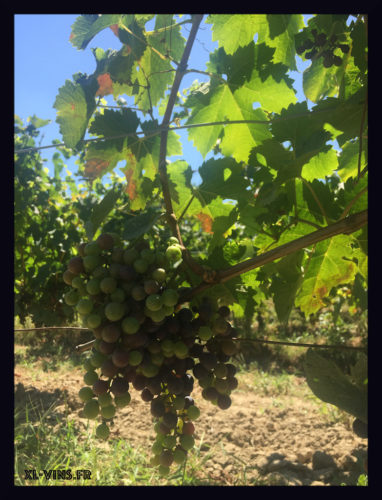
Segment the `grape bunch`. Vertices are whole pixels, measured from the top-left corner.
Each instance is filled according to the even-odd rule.
[[[349,45],[340,43],[336,35],[332,35],[329,39],[325,33],[319,33],[314,28],[311,33],[312,33],[314,40],[307,38],[300,46],[296,48],[296,52],[300,55],[304,54],[306,59],[312,59],[315,57],[323,57],[323,65],[325,68],[329,68],[334,65],[339,67],[343,61],[341,57],[334,54],[334,49],[339,48],[344,55],[350,51]]]
[[[142,400],[150,404],[156,438],[152,446],[151,466],[158,466],[161,475],[169,474],[171,463],[180,464],[185,462],[188,451],[194,447],[194,422],[201,414],[191,395],[196,378],[202,390],[202,397],[224,410],[231,406],[230,394],[238,385],[235,366],[229,362],[237,350],[233,338],[237,333],[229,321],[230,309],[206,297],[194,304],[179,304],[180,297],[172,276],[182,258],[182,252],[177,239],[173,237],[168,240],[168,246],[161,251],[153,249],[145,238],[131,245],[123,244],[118,235],[103,233],[97,240],[78,246],[79,254],[71,259],[62,277],[70,288],[64,296],[66,304],[75,307],[86,327],[92,330],[95,340],[90,354],[84,362],[84,385],[79,392],[79,397],[84,404],[83,415],[90,420],[100,418],[101,422],[96,428],[96,436],[106,440],[110,433],[109,425],[118,410],[131,402],[130,387],[140,392]]]

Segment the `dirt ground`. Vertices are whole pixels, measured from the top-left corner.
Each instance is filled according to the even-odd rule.
[[[200,456],[206,459],[204,465],[195,472],[199,479],[215,484],[231,485],[250,484],[285,485],[353,485],[363,471],[363,462],[367,455],[367,440],[357,437],[350,428],[351,421],[339,419],[334,424],[320,409],[319,405],[310,398],[294,395],[296,391],[291,391],[287,394],[267,395],[249,386],[239,376],[239,386],[232,394],[232,406],[224,412],[203,399],[197,384],[192,395],[201,411],[199,419],[195,422],[196,432],[196,443],[200,448]],[[54,372],[44,372],[32,378],[25,366],[15,365],[15,404],[31,399],[41,401],[44,407],[54,406],[53,415],[67,415],[82,427],[86,426],[87,421],[80,417],[82,405],[77,397],[78,390],[83,386],[81,369],[76,369],[64,376]],[[131,388],[132,401],[129,406],[119,411],[113,425],[111,437],[125,438],[131,445],[149,453],[154,435],[153,426],[148,404],[142,401],[139,393]],[[294,383],[301,386],[306,383],[304,379],[295,379]]]

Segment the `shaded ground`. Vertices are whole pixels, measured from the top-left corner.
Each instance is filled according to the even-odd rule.
[[[249,375],[243,374],[239,379],[239,387],[232,395],[232,406],[227,410],[223,411],[202,399],[199,388],[195,389],[193,396],[202,413],[196,424],[196,443],[199,449],[199,456],[205,460],[204,465],[195,470],[196,476],[213,484],[235,485],[246,484],[289,485],[321,485],[356,484],[359,474],[363,473],[363,461],[367,454],[367,440],[358,438],[350,429],[351,419],[341,418],[330,418],[321,405],[311,397],[304,380],[293,377],[285,393],[272,394],[253,385]],[[30,372],[23,365],[15,365],[15,405],[30,401],[36,401],[46,409],[51,408],[51,423],[56,426],[56,417],[68,416],[84,429],[88,421],[80,417],[82,406],[77,397],[78,390],[83,386],[81,369],[76,369],[64,374],[52,371]],[[138,392],[131,388],[132,402],[128,407],[120,410],[113,426],[111,436],[126,439],[131,445],[149,453],[154,435],[148,403],[142,401]]]

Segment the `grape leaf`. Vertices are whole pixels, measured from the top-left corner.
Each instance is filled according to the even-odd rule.
[[[212,41],[218,41],[220,47],[224,47],[226,54],[233,54],[238,48],[249,44],[253,39],[255,34],[259,32],[259,41],[267,35],[268,31],[268,25],[266,15],[231,15],[218,14],[207,16],[206,24],[212,24]]]
[[[328,151],[318,153],[318,155],[312,157],[309,162],[304,165],[301,173],[302,177],[308,181],[312,181],[315,179],[323,179],[327,176],[332,175],[333,171],[337,169],[338,165],[338,159],[336,151],[333,148]]]
[[[70,39],[71,43],[78,49],[85,49],[94,36],[107,27],[124,22],[126,22],[126,18],[131,17],[131,15],[113,14],[105,14],[101,15],[93,14],[86,14],[78,17],[73,24]]]
[[[199,173],[203,181],[196,190],[196,195],[202,195],[204,203],[209,203],[218,196],[229,199],[239,200],[249,194],[246,190],[250,183],[244,178],[243,169],[236,161],[231,158],[225,158],[223,159],[211,159],[203,163],[199,169]]]
[[[334,405],[367,423],[367,385],[363,390],[351,383],[348,376],[346,376],[334,362],[317,353],[312,348],[307,351],[304,367],[308,385],[316,396],[324,401]]]
[[[294,14],[290,15],[286,14],[275,14],[266,16],[269,24],[269,33],[266,42],[269,47],[273,47],[276,49],[273,58],[273,63],[281,63],[292,70],[296,71],[297,69],[295,61],[295,43],[294,36],[304,25],[303,15],[299,14]]]
[[[301,250],[285,257],[276,263],[275,268],[278,273],[279,274],[272,277],[272,283],[270,290],[273,295],[273,299],[278,319],[281,323],[286,323],[288,320],[294,304],[296,293],[300,286],[302,281],[302,275],[301,264],[305,253]]]
[[[341,181],[346,182],[350,178],[356,178],[358,174],[359,148],[359,138],[354,141],[348,141],[342,146],[342,150],[339,156],[339,163],[338,174],[341,179]],[[365,151],[362,151],[360,166],[361,172],[366,164]]]
[[[148,207],[145,213],[144,213],[130,217],[127,221],[125,229],[123,233],[123,238],[128,241],[133,240],[149,232],[154,224],[155,224],[162,215],[162,211],[156,207]]]
[[[305,269],[304,280],[300,289],[297,295],[295,305],[299,307],[307,315],[317,312],[324,304],[323,298],[329,295],[332,288],[340,284],[353,282],[357,269],[357,265],[350,260],[354,255],[351,244],[353,239],[347,235],[339,235],[327,240],[322,241],[316,244],[315,248]]]
[[[93,79],[86,80],[81,79],[76,82],[66,80],[65,85],[59,89],[59,92],[53,105],[57,112],[56,122],[60,125],[60,133],[62,134],[65,145],[70,148],[75,148],[84,137],[90,117],[94,111],[96,106],[94,97],[98,86],[97,80]]]

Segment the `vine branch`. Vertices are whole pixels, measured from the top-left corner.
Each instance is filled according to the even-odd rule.
[[[176,72],[163,119],[161,124],[160,141],[159,166],[159,173],[166,210],[167,219],[173,233],[177,238],[182,249],[182,253],[184,260],[191,269],[198,275],[202,275],[203,271],[202,266],[193,259],[183,243],[178,222],[174,213],[171,198],[168,179],[166,164],[167,143],[170,121],[180,84],[186,70],[188,61],[197,32],[202,19],[204,15],[194,15],[192,21],[192,26],[190,31],[190,35],[188,39],[180,62]]]
[[[185,291],[181,297],[181,302],[186,302],[196,295],[216,284],[223,283],[233,278],[251,270],[269,263],[324,240],[340,234],[350,234],[358,230],[368,223],[368,210],[363,211],[349,216],[307,235],[282,245],[276,248],[228,268],[228,269],[216,272],[216,280],[212,283],[203,282],[190,290]]]

